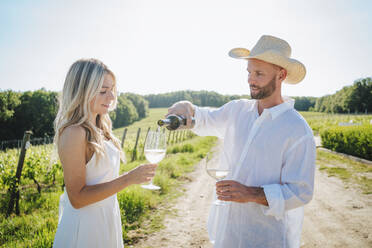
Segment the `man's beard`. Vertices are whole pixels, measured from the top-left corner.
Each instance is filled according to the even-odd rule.
[[[253,94],[251,89],[251,98],[254,99],[263,99],[268,97],[272,95],[276,88],[276,82],[275,75],[270,82],[266,86],[262,87],[249,87],[252,88],[257,89],[258,91],[257,93]]]

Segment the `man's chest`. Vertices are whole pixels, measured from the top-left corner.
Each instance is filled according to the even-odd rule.
[[[232,127],[227,130],[225,145],[228,151],[228,160],[233,164],[237,166],[240,163],[248,164],[253,167],[259,167],[261,168],[269,166],[282,166],[284,154],[288,147],[291,141],[291,135],[284,123],[277,122],[270,119],[264,119],[258,123],[256,118],[250,117],[252,118],[238,118],[235,124],[230,126]]]

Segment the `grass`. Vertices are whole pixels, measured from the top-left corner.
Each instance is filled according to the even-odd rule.
[[[199,137],[195,136],[180,143],[168,146],[167,154],[164,160],[160,163],[155,177],[153,182],[163,188],[159,191],[151,191],[143,189],[137,185],[131,186],[118,193],[118,199],[121,210],[121,215],[123,234],[123,238],[127,246],[136,243],[138,239],[147,234],[155,232],[163,227],[163,220],[165,215],[169,212],[168,207],[170,203],[183,193],[179,186],[188,181],[187,173],[194,169],[194,165],[204,158],[208,151],[214,146],[216,138],[208,137]],[[35,187],[31,187],[21,193],[20,207],[21,213],[20,217],[13,214],[10,218],[5,218],[5,214],[0,214],[0,247],[51,247],[53,242],[58,222],[58,212],[59,196],[62,194],[60,182],[55,185],[48,188],[43,188],[41,194],[38,194]],[[145,131],[150,126],[155,128],[157,119],[162,118],[167,109],[150,109],[150,116],[128,127],[128,132],[125,144],[125,150],[127,151],[133,143],[138,127]],[[143,156],[139,156],[140,160],[121,165],[120,173],[131,170],[140,164],[146,163]],[[0,205],[6,208],[8,200],[3,196],[0,200]],[[118,137],[121,137],[124,128],[114,130],[114,134]]]
[[[339,178],[348,184],[355,184],[361,189],[363,194],[372,194],[372,166],[349,159],[342,156],[325,151],[317,149],[317,163],[319,166],[319,170],[324,171],[331,177],[335,177]]]
[[[44,203],[38,208],[32,210],[32,213],[23,213],[19,216],[13,216],[9,218],[5,218],[3,214],[0,217],[0,243],[1,247],[51,247],[58,222],[58,205],[59,197],[62,192],[57,189],[55,192],[47,194],[41,194],[34,202],[21,199],[20,204],[22,205],[20,209],[27,208],[27,205],[38,205],[38,201]]]

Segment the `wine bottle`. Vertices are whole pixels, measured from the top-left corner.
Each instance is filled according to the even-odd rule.
[[[158,120],[157,124],[160,126],[167,126],[165,127],[169,130],[175,130],[179,128],[181,125],[186,126],[187,120],[185,117],[176,115],[168,115],[166,119],[164,119]],[[195,121],[195,120],[192,116],[192,125],[194,125]]]

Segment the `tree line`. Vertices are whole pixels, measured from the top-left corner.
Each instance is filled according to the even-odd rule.
[[[0,140],[21,139],[25,130],[32,130],[34,134],[33,137],[41,137],[53,135],[53,122],[58,109],[57,104],[58,93],[41,89],[36,91],[18,92],[10,90],[0,91]],[[151,94],[143,96],[132,93],[121,93],[118,97],[118,102],[116,110],[109,113],[115,128],[126,126],[147,116],[148,112],[148,108],[163,108],[170,107],[173,103],[183,100],[187,100],[199,106],[204,106],[219,107],[232,100],[244,98],[250,99],[250,95],[224,95],[211,91],[194,91],[186,90],[160,94]],[[295,108],[299,111],[311,111],[337,113],[372,113],[372,81],[371,77],[364,78],[356,80],[351,86],[346,86],[332,95],[328,95],[321,97],[293,97],[295,100]]]
[[[335,94],[323,96],[324,97],[317,98],[314,108],[310,110],[319,112],[338,113],[372,113],[372,78],[370,77],[355,80],[353,85],[344,87],[340,90],[335,93]]]
[[[33,137],[37,137],[54,136],[54,131],[53,122],[56,116],[58,109],[58,93],[41,89],[35,91],[17,92],[10,90],[0,91],[0,140],[5,140],[22,139],[23,135],[26,130],[31,130],[33,133]],[[143,118],[148,115],[148,102],[142,96],[131,93],[121,93],[118,97],[118,103],[115,111],[109,112],[114,128],[125,126]]]
[[[250,95],[224,95],[211,91],[189,91],[179,91],[167,93],[159,94],[155,94],[145,95],[144,97],[149,103],[150,108],[170,107],[175,102],[183,100],[187,100],[198,106],[202,106],[219,107],[228,102],[232,100],[245,98],[246,99],[250,99]],[[293,97],[295,100],[295,108],[300,111],[308,111],[310,108],[315,106],[316,97]]]
[[[149,103],[149,108],[160,108],[169,107],[175,102],[183,100],[187,100],[198,106],[202,106],[219,107],[228,102],[232,100],[243,98],[249,98],[249,95],[224,95],[217,93],[213,91],[193,91],[188,90],[184,91],[179,91],[167,93],[159,94],[153,94],[145,95],[144,97]]]
[[[299,111],[310,111],[334,113],[372,113],[372,80],[371,76],[366,78],[358,79],[350,86],[346,86],[334,94],[321,97],[311,97],[307,96],[299,97],[291,97],[295,99],[295,109]],[[144,97],[149,103],[149,107],[154,108],[165,107],[169,107],[174,103],[181,100],[187,100],[198,106],[207,106],[218,107],[232,100],[244,98],[250,99],[250,95],[224,95],[211,91],[191,91],[181,91],[159,94],[153,94],[145,95]]]

